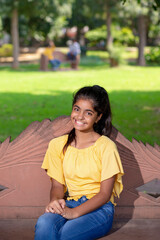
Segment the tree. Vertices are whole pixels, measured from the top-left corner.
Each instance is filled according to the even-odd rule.
[[[23,15],[29,18],[29,19],[33,17],[39,17],[39,16],[45,21],[43,22],[47,21],[47,17],[50,21],[54,21],[56,17],[61,16],[59,15],[68,16],[67,15],[70,10],[70,4],[72,0],[40,0],[42,1],[36,0],[22,0],[24,1],[18,0],[0,0],[1,7],[0,11],[0,15],[3,17],[5,16],[9,16],[11,20],[11,34],[13,46],[13,62],[12,67],[17,69],[19,65],[18,61],[19,49],[19,32],[18,25],[19,15]],[[68,7],[65,6],[68,4]]]
[[[97,0],[95,5],[94,3],[93,5],[93,0],[74,0],[72,6],[72,13],[70,17],[69,19],[68,17],[68,26],[70,27],[77,26],[78,30],[77,33],[77,37],[79,40],[81,33],[81,29],[82,31],[83,27],[87,26],[91,29],[95,28],[102,25],[104,22],[104,18],[102,21],[102,15],[100,3],[100,0]],[[101,15],[100,13],[101,11]]]
[[[147,16],[142,14],[141,13],[138,17],[138,32],[139,38],[138,51],[138,55],[137,64],[140,66],[145,66],[146,64],[144,54],[144,49],[146,45],[147,31]]]
[[[18,10],[16,6],[15,6],[12,11],[11,24],[11,32],[13,47],[13,60],[12,67],[15,69],[19,67],[19,63],[18,59],[19,53],[19,39],[18,24]]]
[[[158,1],[151,1],[147,3],[143,0],[141,0],[139,4],[138,15],[138,32],[139,38],[138,53],[138,57],[137,61],[138,65],[143,66],[145,66],[146,65],[144,53],[144,49],[146,45],[147,39],[147,30],[150,16],[151,12],[158,8]]]
[[[13,45],[13,60],[14,58],[12,65],[13,68],[18,68],[19,64],[18,62],[19,48],[19,43],[18,26],[18,10],[17,5],[18,7],[18,1],[16,0],[10,1],[12,0],[1,0],[1,12],[0,12],[3,17],[5,15],[3,14],[9,15],[11,18],[11,34]]]
[[[112,46],[113,40],[111,32],[111,20],[112,22],[111,17],[111,13],[109,3],[110,2],[106,0],[105,3],[106,18],[107,35],[107,39],[106,44],[107,49],[108,49]]]
[[[118,1],[112,0],[113,1],[107,0],[105,0],[104,3],[105,14],[106,20],[107,37],[106,42],[106,47],[108,50],[112,48],[113,40],[111,29],[112,19],[115,14],[115,12],[118,12],[119,5],[120,4],[116,2]]]
[[[19,23],[18,25],[19,19],[19,12],[23,13],[24,12],[29,12],[30,14],[33,13],[34,5],[34,1],[30,0],[23,0],[23,4],[21,0],[1,0],[1,8],[0,15],[1,13],[2,17],[7,16],[11,19],[11,37],[13,45],[13,61],[12,66],[13,68],[17,68],[19,67],[19,63],[18,59],[19,55]],[[32,8],[32,12],[31,10]]]
[[[155,0],[149,1],[142,0],[140,1],[136,0],[132,0],[132,6],[129,1],[125,1],[125,2],[124,6],[123,4],[125,12],[130,15],[130,18],[132,15],[132,19],[136,19],[137,21],[137,25],[139,41],[138,46],[138,56],[137,61],[138,65],[143,66],[145,65],[144,49],[146,45],[147,39],[147,34],[150,16],[151,15],[153,11],[155,11],[153,7],[155,2],[156,2]],[[157,5],[156,5],[157,7],[159,6]]]
[[[70,19],[69,20],[69,26],[78,26],[78,36],[80,32],[80,31],[83,27],[87,25],[91,29],[93,29],[101,26],[105,24],[106,24],[106,47],[108,48],[112,45],[113,39],[111,31],[111,27],[112,19],[113,18],[117,17],[117,8],[118,8],[120,4],[115,0],[109,1],[111,0],[97,0],[96,3],[97,4],[93,3],[93,0],[86,0],[88,1],[82,0],[76,0],[73,2],[72,9],[72,15]]]

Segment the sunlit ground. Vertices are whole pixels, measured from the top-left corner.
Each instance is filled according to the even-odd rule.
[[[159,135],[160,137],[160,122],[159,118],[160,112],[160,96],[159,92],[160,88],[160,67],[137,67],[132,61],[130,65],[125,64],[116,68],[110,68],[108,59],[107,52],[101,52],[94,51],[88,52],[87,57],[82,58],[80,66],[78,71],[39,72],[39,64],[21,64],[19,70],[13,70],[9,67],[4,66],[0,67],[0,80],[1,84],[0,91],[0,105],[1,109],[0,116],[0,141],[4,141],[10,135],[14,140],[30,123],[37,120],[41,121],[46,118],[53,119],[61,115],[69,115],[71,110],[72,93],[79,88],[85,85],[90,85],[97,84],[103,86],[109,93],[113,114],[113,123],[124,136],[126,136],[130,141],[133,137],[146,143],[147,142],[153,145],[155,143],[160,144]],[[135,50],[126,58],[135,58]],[[62,68],[70,67],[67,65],[62,65]]]

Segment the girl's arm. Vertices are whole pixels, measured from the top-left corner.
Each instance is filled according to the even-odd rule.
[[[50,202],[46,207],[45,211],[48,212],[62,214],[63,210],[64,212],[65,200],[63,199],[64,197],[64,185],[53,179],[52,178],[52,183],[50,193]]]
[[[73,219],[81,216],[95,210],[103,205],[109,201],[111,196],[114,184],[115,178],[115,176],[112,177],[101,182],[100,188],[100,192],[98,193],[93,197],[84,203],[77,207],[70,209],[72,208],[65,207],[64,212],[65,213],[62,213],[63,216],[68,219]]]

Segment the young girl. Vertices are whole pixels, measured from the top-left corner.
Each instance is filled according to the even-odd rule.
[[[96,85],[92,87],[83,87],[74,96],[71,116],[71,120],[73,124],[73,128],[69,135],[65,135],[51,140],[43,162],[42,167],[47,170],[47,174],[52,178],[52,185],[50,195],[50,202],[46,207],[44,215],[40,216],[37,222],[35,232],[35,240],[91,240],[99,238],[107,234],[112,225],[114,212],[114,197],[119,195],[123,188],[122,181],[123,169],[117,149],[113,141],[109,139],[112,127],[111,118],[111,110],[108,95],[105,89]],[[68,194],[67,200],[65,200],[65,194],[67,188]]]

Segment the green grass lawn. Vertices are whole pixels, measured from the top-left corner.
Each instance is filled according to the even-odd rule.
[[[135,139],[140,140],[145,143],[149,142],[152,146],[155,142],[160,145],[160,127],[159,129],[160,122],[159,118],[160,108],[160,67],[139,67],[132,65],[125,65],[115,68],[110,68],[107,59],[103,53],[89,52],[87,57],[82,59],[79,71],[39,72],[39,65],[21,65],[19,70],[13,70],[9,67],[0,67],[0,141],[4,141],[8,136],[12,136],[12,140],[18,136],[30,123],[37,120],[41,121],[46,118],[53,119],[61,115],[69,115],[71,110],[72,94],[73,92],[83,86],[97,84],[103,86],[109,93],[113,114],[113,124],[120,132],[130,140],[134,137]]]

